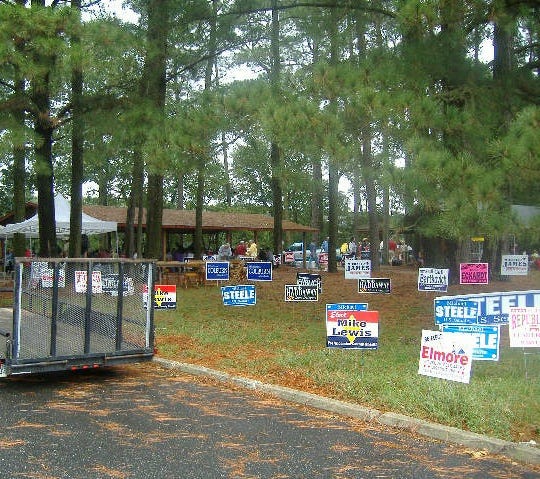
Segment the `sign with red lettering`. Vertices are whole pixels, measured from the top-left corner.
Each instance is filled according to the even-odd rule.
[[[465,383],[469,383],[470,377],[474,344],[474,338],[467,334],[457,333],[446,333],[438,331],[424,330],[423,329],[418,373],[423,375]]]
[[[540,307],[511,307],[509,315],[509,329],[510,347],[540,347]]]

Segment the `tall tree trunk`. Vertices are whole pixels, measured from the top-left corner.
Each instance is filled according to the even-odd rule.
[[[167,41],[170,27],[170,0],[150,0],[147,9],[148,17],[147,44],[148,42],[143,79],[143,88],[152,108],[157,114],[159,118],[158,123],[151,126],[154,128],[160,128],[164,119],[164,113],[166,90]],[[145,256],[149,258],[159,258],[163,257],[162,236],[163,194],[163,174],[156,169],[150,168],[147,194],[148,200],[146,220],[146,233],[147,239]]]
[[[26,154],[26,150],[25,141],[14,143],[13,150],[13,168],[12,172],[13,184],[13,209],[15,222],[21,222],[25,220],[25,186],[26,170],[25,166]],[[25,234],[15,234],[13,240],[13,251],[15,256],[20,257],[24,256],[25,248]],[[22,98],[25,93],[25,81],[17,68],[14,90],[15,95]],[[23,131],[25,127],[25,113],[23,109],[17,109],[14,113],[15,122],[18,128]],[[24,50],[24,43],[21,41],[16,43],[17,50]],[[17,0],[17,4],[24,7],[26,4],[26,0]]]
[[[271,178],[271,186],[273,202],[273,215],[274,219],[273,234],[273,250],[274,254],[281,254],[283,243],[283,232],[282,228],[283,214],[282,164],[281,150],[275,138],[271,139],[270,154]],[[281,68],[280,49],[280,34],[279,11],[277,10],[278,0],[272,0],[271,44],[271,49],[270,86],[275,102],[279,101]]]
[[[84,152],[83,148],[84,138],[84,126],[82,114],[83,76],[82,67],[78,61],[73,68],[72,73],[71,85],[72,95],[72,148],[71,177],[71,190],[69,252],[69,257],[80,257],[82,241],[81,233],[82,227],[82,188],[84,165]],[[77,33],[72,35],[71,40],[73,49],[80,49],[80,38]],[[81,0],[71,0],[71,7],[77,10],[80,16],[81,4]],[[74,57],[78,57],[76,51]]]
[[[50,257],[56,253],[57,246],[54,199],[54,183],[52,153],[53,135],[53,125],[50,108],[50,70],[54,65],[55,57],[51,55],[38,54],[38,63],[45,66],[46,70],[41,76],[32,80],[31,86],[33,103],[38,110],[34,117],[34,129],[36,136],[36,140],[34,148],[35,160],[36,183],[38,194],[39,249],[39,255],[43,257]],[[41,8],[45,7],[45,0],[32,0],[32,5]]]
[[[328,271],[332,273],[337,272],[337,265],[336,250],[338,237],[339,217],[339,183],[340,175],[336,157],[331,154],[328,160],[328,210],[329,244]],[[331,9],[329,30],[330,44],[330,66],[337,66],[339,60],[338,47],[337,13],[335,8]],[[335,115],[337,111],[336,98],[331,98],[329,108]]]

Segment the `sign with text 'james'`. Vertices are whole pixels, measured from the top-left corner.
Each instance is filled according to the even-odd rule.
[[[227,286],[221,287],[222,296],[223,304],[229,306],[239,306],[256,305],[256,291],[254,285],[238,285],[236,286]]]
[[[362,278],[358,280],[358,293],[376,293],[391,294],[391,282],[390,278]]]
[[[326,313],[327,347],[331,348],[352,349],[378,349],[378,333],[379,315],[378,311],[367,311],[367,303],[339,303],[337,304],[326,304]]]
[[[229,281],[229,262],[225,261],[226,262],[209,262],[211,261],[205,263],[206,279],[208,280],[225,281]]]
[[[272,262],[252,262],[250,263],[246,263],[247,273],[247,280],[256,281],[272,281]]]
[[[478,307],[477,324],[496,325],[505,324],[509,324],[509,314],[512,307],[540,307],[540,290],[531,290],[527,291],[518,291],[500,292],[439,297],[434,300],[458,300],[473,301],[477,303]]]
[[[501,275],[528,275],[528,268],[529,264],[527,255],[502,255],[501,266]]]
[[[318,285],[301,285],[297,284],[295,285],[285,285],[285,302],[308,301],[318,301]]]
[[[371,260],[358,259],[346,259],[344,264],[345,266],[345,279],[350,279],[367,278],[371,277]]]

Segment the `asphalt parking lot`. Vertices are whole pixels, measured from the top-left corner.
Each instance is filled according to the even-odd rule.
[[[264,393],[171,369],[166,369],[155,363],[77,374],[56,374],[15,378],[0,381],[1,398],[0,478],[83,479],[249,478],[449,478],[540,478],[540,469],[477,451],[418,436],[404,431],[286,402]]]

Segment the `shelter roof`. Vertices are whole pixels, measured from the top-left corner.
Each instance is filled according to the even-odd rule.
[[[274,226],[274,220],[271,216],[260,214],[229,212],[220,212],[204,211],[202,219],[202,231],[259,231],[272,230]],[[163,209],[162,229],[171,231],[178,230],[191,231],[195,229],[195,210]],[[113,221],[117,223],[120,230],[126,227],[126,207],[92,205],[84,205],[82,211],[96,218],[107,221]],[[283,231],[297,232],[317,232],[317,228],[299,224],[285,219],[282,224]],[[146,210],[143,208],[142,223],[146,225]]]

